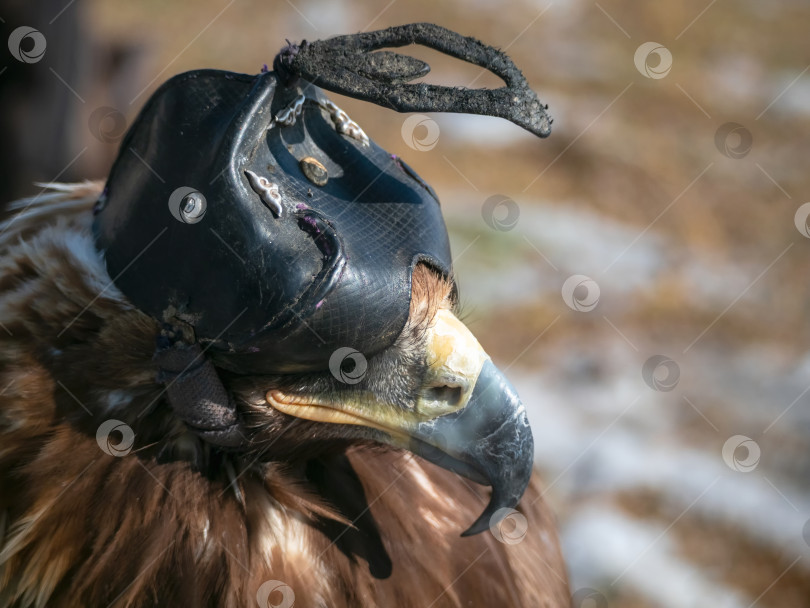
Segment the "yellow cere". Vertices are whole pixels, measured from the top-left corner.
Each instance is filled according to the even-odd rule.
[[[436,315],[435,325],[430,330],[428,349],[430,366],[448,375],[454,374],[474,380],[478,375],[484,363],[489,357],[476,339],[466,326],[450,311],[442,308]]]
[[[430,367],[427,375],[425,389],[417,404],[417,409],[431,418],[463,408],[467,403],[484,363],[489,357],[467,327],[450,310],[442,309],[437,313],[434,324],[428,334],[428,362]],[[431,387],[449,386],[458,390],[458,399],[453,403],[437,397],[437,393]]]

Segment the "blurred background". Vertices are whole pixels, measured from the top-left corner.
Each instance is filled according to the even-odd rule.
[[[512,0],[507,6],[492,2],[404,0],[168,1],[59,0],[48,2],[5,0],[0,21],[8,47],[0,64],[1,199],[37,194],[32,182],[105,177],[127,126],[156,86],[177,72],[204,67],[254,73],[271,61],[285,40],[314,39],[416,21],[432,21],[507,50],[555,117],[553,136],[541,141],[500,119],[449,115],[400,115],[362,102],[331,95],[380,145],[409,162],[439,193],[449,224],[466,322],[516,385],[528,407],[535,435],[537,464],[556,512],[577,607],[810,607],[810,326],[805,316],[810,304],[810,171],[810,5],[803,1],[697,0],[675,3],[616,0]],[[475,87],[501,85],[490,73],[423,49],[408,49],[434,66],[428,82]]]

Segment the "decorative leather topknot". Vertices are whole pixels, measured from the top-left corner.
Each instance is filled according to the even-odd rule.
[[[504,118],[541,137],[548,137],[553,120],[547,113],[548,106],[540,102],[520,71],[506,54],[471,37],[467,37],[437,25],[428,23],[414,23],[371,32],[340,36],[310,43],[305,40],[299,45],[288,43],[275,58],[274,67],[286,83],[298,76],[331,91],[372,102],[402,112],[454,112],[487,115]],[[467,89],[422,83],[404,84],[429,73],[430,65],[413,57],[379,49],[387,47],[401,47],[411,44],[422,45],[484,68],[503,79],[507,85],[498,89]]]

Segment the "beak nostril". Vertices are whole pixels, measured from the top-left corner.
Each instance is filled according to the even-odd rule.
[[[427,388],[426,395],[427,399],[433,401],[442,402],[452,406],[456,406],[460,403],[462,395],[462,388],[459,386],[440,385]]]

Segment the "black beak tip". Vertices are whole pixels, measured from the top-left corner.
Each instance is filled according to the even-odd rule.
[[[523,466],[518,467],[517,475],[508,481],[496,478],[492,482],[493,488],[489,503],[481,514],[470,527],[461,534],[462,537],[477,535],[496,526],[517,507],[530,480],[532,472],[532,461],[524,461]],[[532,447],[531,437],[528,438],[528,448]]]

